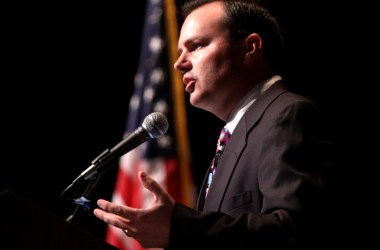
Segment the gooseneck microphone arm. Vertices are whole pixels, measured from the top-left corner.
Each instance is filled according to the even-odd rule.
[[[62,192],[61,197],[70,189],[74,186],[82,183],[90,178],[94,175],[98,173],[103,172],[116,165],[120,157],[138,146],[146,141],[150,139],[157,138],[165,134],[168,128],[168,121],[164,114],[158,112],[154,112],[147,116],[144,120],[143,124],[136,129],[119,143],[111,149],[107,149],[98,156],[92,161],[90,166],[85,170]]]
[[[141,126],[136,129],[136,130],[123,140],[111,149],[107,149],[104,151],[92,161],[90,166],[85,170],[73,181],[69,187],[75,185],[83,183],[86,180],[90,178],[94,175],[98,173],[103,172],[116,165],[120,157],[149,139],[150,139],[149,133]]]
[[[118,163],[120,157],[148,140],[159,137],[166,133],[169,125],[166,117],[162,113],[154,112],[147,116],[144,120],[143,124],[136,129],[113,148],[105,150],[92,161],[90,166],[79,175],[61,194],[61,199],[67,200],[66,195],[67,191],[87,180],[91,180],[82,197],[74,200],[74,202],[78,205],[73,215],[71,215],[67,220],[68,222],[75,221],[81,211],[88,207],[95,191],[99,184],[99,180],[103,177],[101,175],[107,170],[114,166]]]

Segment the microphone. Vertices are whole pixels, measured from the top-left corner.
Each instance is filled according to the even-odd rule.
[[[102,172],[108,169],[117,163],[118,159],[123,155],[150,139],[157,138],[165,134],[168,128],[168,121],[165,115],[159,112],[153,112],[146,117],[141,125],[119,143],[111,149],[107,149],[97,157],[91,162],[91,166],[81,173],[72,183],[69,187],[73,186],[74,184],[82,182],[92,177],[94,174]]]

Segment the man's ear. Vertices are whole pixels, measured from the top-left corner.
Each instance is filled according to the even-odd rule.
[[[245,38],[245,42],[246,56],[251,56],[257,53],[262,47],[262,41],[261,36],[256,33],[251,33]]]

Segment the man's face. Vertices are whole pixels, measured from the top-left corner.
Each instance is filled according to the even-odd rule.
[[[194,106],[218,114],[223,110],[229,109],[229,106],[234,104],[234,99],[239,98],[233,95],[238,87],[239,77],[239,68],[243,56],[242,43],[236,40],[232,40],[229,36],[228,30],[223,22],[225,18],[225,14],[223,10],[223,5],[219,2],[214,2],[205,5],[195,10],[187,16],[181,29],[178,45],[179,57],[174,66],[175,69],[183,73],[183,81],[185,85],[185,89],[190,95],[190,103]]]

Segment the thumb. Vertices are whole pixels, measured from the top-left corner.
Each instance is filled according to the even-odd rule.
[[[152,192],[155,198],[154,199],[160,203],[164,203],[168,205],[170,204],[172,206],[174,205],[175,201],[171,195],[165,190],[163,186],[162,186],[157,182],[146,174],[145,172],[141,171],[140,170],[139,175],[140,181],[145,188],[151,192]]]
[[[139,175],[140,181],[146,189],[147,189],[157,196],[161,194],[166,192],[162,186],[157,182],[146,174],[145,172],[141,171],[140,170]]]

